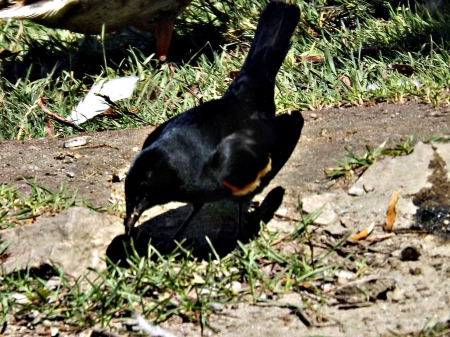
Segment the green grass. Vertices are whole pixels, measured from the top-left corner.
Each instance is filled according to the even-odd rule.
[[[118,103],[123,111],[132,111],[117,118],[104,117],[94,118],[80,126],[88,132],[135,127],[146,123],[157,124],[198,104],[201,99],[205,101],[220,97],[230,84],[226,79],[231,71],[240,69],[264,3],[246,0],[234,2],[194,2],[178,21],[175,47],[194,40],[197,50],[190,45],[181,51],[174,51],[175,65],[158,65],[150,59],[153,49],[151,37],[131,30],[118,34],[86,39],[82,35],[59,30],[53,30],[28,22],[3,22],[0,26],[0,49],[19,53],[1,60],[0,73],[3,77],[0,85],[1,107],[0,140],[44,137],[44,114],[36,104],[39,97],[48,97],[48,108],[63,117],[67,116],[96,80],[102,78],[137,74],[140,81],[133,97]],[[449,20],[443,15],[431,17],[420,8],[416,12],[407,7],[392,8],[388,2],[376,2],[365,0],[354,2],[323,0],[311,4],[297,1],[302,10],[302,18],[294,37],[293,46],[277,78],[277,106],[278,110],[309,109],[356,105],[374,102],[403,102],[411,97],[432,105],[449,104],[448,85],[450,81],[448,42]],[[388,64],[408,64],[415,68],[414,75],[408,77],[393,70],[386,70]],[[65,136],[78,132],[55,121],[57,135]],[[309,55],[320,55],[323,62],[311,62],[304,58]],[[346,78],[350,86],[345,84],[341,78]]]
[[[31,331],[49,323],[68,333],[92,327],[100,327],[123,332],[117,326],[126,321],[136,312],[155,323],[163,322],[175,315],[200,325],[202,329],[209,328],[215,331],[221,327],[210,326],[209,318],[212,313],[234,303],[261,303],[279,306],[293,306],[276,300],[286,292],[298,292],[305,287],[317,297],[322,298],[321,291],[318,285],[332,277],[335,266],[327,261],[328,251],[316,252],[308,234],[308,229],[317,214],[301,218],[291,237],[282,236],[277,232],[265,232],[255,240],[222,258],[212,254],[209,261],[199,261],[180,248],[168,256],[162,256],[152,248],[147,258],[140,257],[131,249],[128,259],[130,267],[126,269],[111,265],[108,270],[101,272],[92,270],[78,280],[69,279],[55,266],[45,266],[39,269],[31,269],[6,275],[0,272],[0,327],[25,326]],[[0,185],[1,215],[0,228],[5,229],[24,224],[28,221],[44,214],[49,216],[75,204],[76,194],[69,196],[63,186],[56,194],[32,182],[26,181],[30,189],[24,193],[8,185]],[[298,245],[296,253],[282,253],[278,247],[285,244]],[[8,242],[0,241],[0,261],[7,257]],[[308,307],[309,300],[305,298],[304,306]]]
[[[315,290],[316,296],[320,296],[320,290],[314,287],[315,283],[327,278],[333,265],[327,264],[319,256],[315,257],[315,263],[311,264],[310,257],[306,254],[284,254],[273,247],[275,241],[280,238],[277,234],[263,236],[222,259],[201,262],[189,256],[189,252],[179,250],[168,256],[161,256],[152,249],[147,260],[131,254],[129,260],[131,265],[129,269],[111,267],[109,271],[102,272],[92,271],[87,279],[82,278],[74,282],[65,278],[56,268],[47,270],[44,276],[31,270],[0,276],[0,294],[1,300],[0,325],[10,321],[15,316],[17,324],[22,325],[21,321],[37,311],[39,315],[26,324],[30,329],[37,327],[45,321],[64,322],[63,329],[70,331],[94,326],[108,328],[128,319],[136,312],[156,323],[165,321],[174,315],[182,316],[184,320],[198,323],[203,328],[220,329],[209,324],[209,315],[229,304],[242,302],[253,303],[272,303],[272,305],[286,306],[290,303],[277,303],[276,298],[289,291],[298,291],[309,284]],[[267,268],[260,268],[262,260]]]
[[[413,152],[414,148],[413,141],[415,136],[411,135],[402,143],[396,144],[395,148],[385,148],[385,142],[379,145],[377,148],[373,149],[369,146],[366,147],[362,155],[359,155],[350,149],[346,148],[347,153],[344,156],[344,160],[339,160],[332,158],[333,162],[339,166],[335,168],[329,168],[325,170],[325,174],[330,178],[349,177],[354,175],[359,176],[370,166],[383,157],[388,156],[398,156],[407,155]]]
[[[34,181],[29,181],[24,179],[28,187],[28,193],[22,193],[11,185],[5,184],[0,184],[0,230],[9,228],[13,228],[19,225],[33,222],[34,219],[44,214],[49,216],[56,213],[75,205],[77,192],[71,195],[67,192],[66,186],[61,185],[58,191],[54,192],[40,186]]]

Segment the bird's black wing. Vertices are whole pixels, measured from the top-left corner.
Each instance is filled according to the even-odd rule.
[[[248,125],[244,127],[222,140],[205,166],[205,176],[214,175],[216,179],[236,197],[252,195],[266,186],[271,179],[275,176],[291,155],[299,139],[304,120],[298,111],[291,114],[286,114],[267,119],[249,120]]]

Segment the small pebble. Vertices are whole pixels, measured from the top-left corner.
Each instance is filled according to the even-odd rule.
[[[58,336],[59,334],[59,329],[56,327],[52,327],[51,330],[51,336],[54,337]]]
[[[325,292],[327,292],[331,290],[332,289],[332,285],[331,283],[327,283],[322,285],[322,290]]]
[[[412,247],[407,247],[401,251],[401,260],[404,261],[417,261],[419,258],[421,254],[420,253],[416,248]]]
[[[65,147],[63,148],[69,148],[82,146],[86,144],[87,142],[87,137],[77,137],[68,140],[64,142],[63,146]]]
[[[210,309],[214,310],[212,311],[217,311],[219,312],[224,310],[224,306],[222,304],[216,303],[210,303],[209,305]]]
[[[349,195],[354,196],[360,196],[364,195],[365,192],[363,188],[361,188],[353,186],[348,192]]]

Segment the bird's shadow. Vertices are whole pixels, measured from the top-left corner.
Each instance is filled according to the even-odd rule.
[[[237,206],[234,202],[222,202],[207,204],[188,225],[181,235],[182,247],[187,250],[195,257],[202,259],[218,256],[222,257],[234,250],[238,241],[246,243],[257,236],[260,230],[260,224],[270,221],[281,204],[285,190],[281,187],[276,187],[269,192],[261,205],[244,213],[243,230],[238,231]],[[115,237],[107,249],[107,257],[114,264],[124,267],[128,266],[127,257],[135,251],[140,257],[148,256],[150,244],[162,255],[170,254],[177,246],[172,239],[178,227],[191,211],[191,206],[184,206],[177,209],[168,211],[147,221],[137,228],[136,233],[130,238],[126,234]]]

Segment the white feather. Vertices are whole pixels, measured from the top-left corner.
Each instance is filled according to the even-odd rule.
[[[79,0],[54,0],[50,1],[39,1],[26,5],[17,5],[11,8],[0,11],[0,18],[28,19],[33,19],[37,18],[44,19],[50,17],[56,16],[60,12],[65,11],[75,4],[79,3]]]
[[[98,93],[108,97],[112,102],[122,99],[129,98],[132,94],[139,78],[135,76],[129,76],[127,77],[122,77],[113,79],[105,82],[107,80],[102,80],[91,88],[91,89],[86,96],[77,106],[67,118],[68,120],[72,121],[77,125],[83,123],[87,120],[105,111],[109,106],[102,97],[97,96]]]
[[[138,324],[141,330],[142,330],[150,336],[153,337],[177,337],[169,332],[157,326],[152,325],[145,320],[142,316],[138,315],[134,316],[136,317]]]

